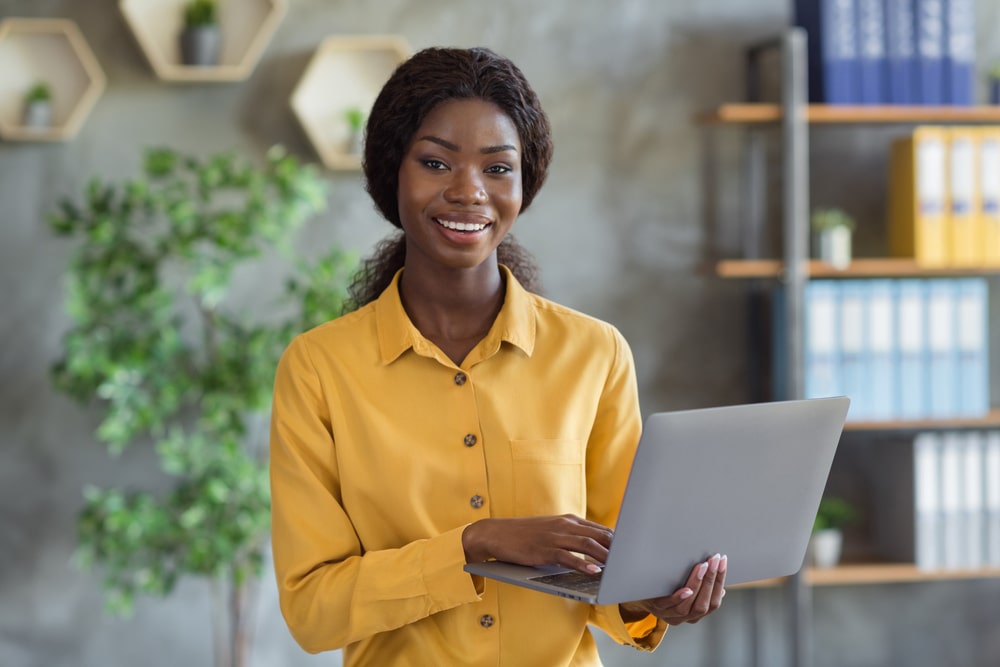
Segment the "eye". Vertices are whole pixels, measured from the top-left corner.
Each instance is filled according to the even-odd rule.
[[[421,161],[423,165],[431,169],[438,170],[442,170],[446,168],[445,164],[439,160],[435,159],[425,159]]]
[[[487,173],[496,174],[506,174],[512,171],[511,167],[504,165],[493,165],[486,170]]]

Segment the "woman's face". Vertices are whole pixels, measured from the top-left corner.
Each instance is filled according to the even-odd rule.
[[[521,146],[517,130],[511,119],[497,105],[478,99],[456,99],[441,103],[428,114],[415,133],[400,165],[398,198],[400,220],[407,242],[407,268],[423,262],[454,269],[478,267],[495,254],[496,249],[511,228],[520,210],[522,201]]]

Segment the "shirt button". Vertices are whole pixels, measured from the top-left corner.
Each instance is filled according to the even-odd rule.
[[[466,374],[462,372],[458,372],[454,377],[455,384],[460,386],[465,384],[467,378]]]
[[[474,508],[481,508],[484,502],[483,496],[478,495],[474,495],[470,500],[470,505]]]
[[[488,614],[481,616],[480,621],[481,627],[488,628],[492,626],[494,622],[494,620],[492,616]]]
[[[469,434],[465,436],[464,441],[465,446],[470,447],[474,446],[477,441],[477,436],[473,434]]]

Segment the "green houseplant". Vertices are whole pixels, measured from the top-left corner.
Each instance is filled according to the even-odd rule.
[[[26,127],[43,128],[51,125],[52,108],[51,110],[52,95],[50,85],[43,81],[36,81],[26,92],[24,96],[23,123]]]
[[[62,356],[52,368],[56,387],[102,412],[96,435],[114,456],[130,446],[153,447],[168,490],[149,491],[125,480],[119,488],[87,488],[78,526],[78,557],[83,566],[101,568],[109,610],[129,614],[137,594],[168,596],[181,576],[196,575],[212,581],[216,665],[239,666],[247,663],[255,585],[264,565],[269,527],[266,426],[276,362],[294,333],[340,315],[354,258],[336,248],[311,263],[292,258],[293,235],[303,222],[326,206],[324,183],[312,168],[274,147],[261,167],[226,153],[199,160],[164,148],[147,151],[142,175],[118,184],[91,180],[79,202],[66,197],[50,221],[53,231],[77,242],[68,272],[67,308],[72,324],[63,340]],[[235,273],[281,258],[286,281],[270,300],[255,292],[253,314],[235,304],[231,294]]]
[[[833,567],[839,562],[843,543],[843,528],[857,520],[859,512],[852,503],[838,496],[825,496],[821,499],[814,522],[812,537],[810,541],[811,558],[816,567]]]
[[[348,142],[348,153],[356,155],[360,154],[363,149],[363,142],[364,128],[366,120],[366,114],[360,107],[352,106],[343,113],[348,126],[349,131]]]
[[[852,257],[852,235],[856,225],[854,219],[842,209],[836,208],[819,208],[813,212],[810,221],[813,237],[814,248],[813,255],[839,269],[846,269],[850,264]]]
[[[218,64],[221,50],[221,33],[218,20],[217,4],[216,0],[190,0],[184,5],[183,16],[183,28],[179,36],[180,53],[183,64],[195,66],[210,66]]]

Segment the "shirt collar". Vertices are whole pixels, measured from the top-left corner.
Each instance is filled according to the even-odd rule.
[[[536,330],[536,314],[533,300],[529,292],[524,289],[506,266],[499,265],[505,277],[506,287],[504,304],[486,338],[476,347],[483,350],[487,356],[498,350],[502,342],[508,342],[521,350],[530,357],[534,349]],[[412,348],[419,353],[427,354],[432,345],[413,325],[403,307],[398,288],[403,269],[399,269],[392,281],[375,302],[377,332],[382,363],[386,365],[393,362],[407,350]]]

